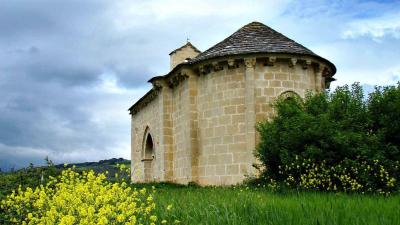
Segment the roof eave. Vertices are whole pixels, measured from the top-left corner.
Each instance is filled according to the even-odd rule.
[[[144,99],[149,95],[150,95],[152,91],[153,91],[155,90],[151,89],[149,91],[138,100],[127,110],[130,111],[136,106]]]
[[[192,65],[198,64],[207,61],[209,61],[221,58],[232,56],[237,56],[235,57],[241,56],[256,55],[260,54],[264,55],[289,55],[304,56],[316,58],[327,64],[331,70],[332,71],[331,76],[335,75],[337,71],[336,66],[328,60],[316,54],[297,53],[285,52],[241,52],[243,53],[231,54],[214,56],[210,57],[206,57],[199,60],[196,60],[196,58],[192,59],[188,63]]]

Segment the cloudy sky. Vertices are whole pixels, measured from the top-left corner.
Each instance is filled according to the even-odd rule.
[[[360,81],[368,90],[375,85],[395,84],[400,78],[400,3],[393,1],[278,1],[217,1],[213,0],[191,1],[166,0],[162,1],[131,1],[71,0],[66,1],[44,0],[27,1],[13,0],[0,0],[0,168],[20,167],[32,162],[36,164],[42,163],[45,155],[57,163],[68,162],[95,161],[113,157],[130,158],[130,119],[127,109],[151,87],[145,82],[153,76],[165,74],[169,69],[169,52],[185,43],[187,37],[201,50],[205,50],[226,37],[247,23],[258,21],[266,24],[309,48],[316,53],[332,61],[337,67],[335,86]]]

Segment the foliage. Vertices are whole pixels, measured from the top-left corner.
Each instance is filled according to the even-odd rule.
[[[111,181],[116,180],[115,174],[119,174],[121,176],[118,178],[123,178],[127,179],[131,175],[128,173],[120,171],[120,166],[124,165],[125,169],[130,166],[130,160],[126,160],[121,158],[117,159],[114,158],[106,160],[101,160],[98,162],[90,162],[70,164],[66,165],[62,164],[56,165],[47,157],[45,159],[46,166],[35,166],[31,163],[28,167],[17,170],[12,170],[12,172],[0,172],[0,199],[6,195],[11,193],[12,190],[17,189],[21,185],[23,189],[27,187],[35,188],[41,184],[45,184],[48,180],[49,175],[53,177],[60,175],[62,170],[66,168],[70,168],[75,167],[75,171],[80,172],[92,170],[97,173],[104,173],[108,171],[107,175],[107,179]]]
[[[278,183],[306,189],[323,190],[354,191],[364,192],[375,191],[382,193],[398,190],[400,175],[399,167],[400,155],[400,85],[378,88],[365,99],[360,84],[354,83],[350,89],[348,86],[338,87],[334,92],[310,93],[304,99],[293,97],[286,99],[278,99],[274,105],[277,115],[271,120],[258,124],[257,129],[262,139],[256,149],[256,157],[262,162],[262,177],[265,181]]]
[[[92,170],[97,173],[104,173],[108,170],[109,174],[114,174],[118,172],[119,171],[117,167],[117,165],[122,165],[122,164],[126,165],[130,165],[130,160],[128,160],[121,158],[113,158],[105,160],[101,160],[97,162],[88,162],[69,164],[67,168],[75,166],[77,170],[81,171],[88,170]],[[64,166],[62,164],[54,166],[57,168],[62,169],[63,169]]]
[[[11,192],[12,190],[17,189],[20,185],[22,188],[31,187],[36,187],[47,182],[47,177],[52,176],[56,176],[60,174],[61,170],[56,168],[48,158],[45,159],[47,165],[40,167],[36,167],[32,164],[25,168],[12,172],[0,172],[0,199]]]
[[[228,187],[206,187],[188,186],[166,183],[154,183],[150,184],[132,184],[126,186],[139,191],[145,187],[147,194],[151,194],[156,207],[152,210],[151,214],[157,217],[156,224],[280,224],[296,224],[300,225],[319,224],[352,224],[356,225],[367,224],[399,224],[400,219],[399,208],[400,195],[392,195],[388,197],[373,195],[350,194],[334,193],[300,192],[289,190],[282,192],[273,192],[270,187],[259,185],[255,187],[238,186]],[[6,212],[0,208],[0,224],[7,224],[1,217]],[[118,224],[120,223],[110,220],[108,224]],[[79,189],[75,189],[75,194],[80,195]],[[123,178],[120,179],[119,186],[123,182]],[[80,224],[77,219],[74,224]],[[154,186],[157,191],[153,193]],[[93,191],[91,193],[98,194]]]
[[[287,187],[318,190],[337,191],[339,190],[344,191],[374,192],[381,194],[388,194],[395,189],[396,180],[393,175],[389,175],[388,170],[383,166],[379,164],[379,160],[374,160],[372,164],[366,161],[349,160],[345,160],[337,164],[328,166],[324,160],[320,163],[315,163],[308,159],[304,159],[296,156],[295,159],[291,164],[280,167],[279,174],[285,177],[284,182]],[[396,163],[395,168],[398,168],[398,162],[393,162]]]
[[[393,194],[389,197],[377,195],[334,193],[325,193],[309,191],[299,191],[289,190],[282,192],[273,192],[265,185],[248,187],[244,186],[222,187],[184,187],[164,185],[157,189],[157,194],[153,197],[158,207],[153,212],[159,217],[171,221],[179,220],[183,224],[229,224],[234,225],[257,224],[303,225],[318,224],[332,225],[349,224],[355,225],[374,224],[399,224],[400,216],[399,195]],[[173,206],[170,211],[164,209],[169,205]]]
[[[50,177],[46,185],[41,185],[33,189],[29,187],[25,189],[19,188],[11,194],[1,201],[0,219],[3,214],[3,219],[9,223],[26,224],[155,224],[158,218],[153,213],[156,206],[153,200],[154,188],[151,192],[147,188],[138,189],[130,187],[122,178],[117,182],[110,182],[106,180],[106,174],[101,173],[97,174],[92,171],[77,173],[72,167],[62,171],[61,175],[56,177]],[[130,170],[122,164],[120,168],[124,173]]]

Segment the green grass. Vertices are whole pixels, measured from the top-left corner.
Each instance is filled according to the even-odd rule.
[[[332,224],[354,225],[361,224],[389,224],[400,225],[400,194],[394,194],[389,197],[357,194],[309,192],[299,192],[289,191],[282,193],[276,193],[262,188],[226,187],[206,187],[186,186],[164,183],[158,184],[134,184],[133,187],[146,187],[150,189],[152,185],[156,186],[156,193],[154,197],[157,207],[155,212],[158,218],[167,220],[171,222],[178,220],[183,224],[269,224],[291,224],[295,225]],[[17,172],[4,174],[0,173],[0,200],[20,185],[34,187],[40,183],[40,168],[32,170],[22,170]],[[174,206],[171,211],[165,210],[170,203]],[[49,170],[45,170],[47,175],[51,174]],[[56,169],[55,174],[60,173]]]
[[[265,190],[251,188],[247,190],[243,188],[211,188],[185,187],[174,185],[159,185],[155,198],[157,206],[156,213],[158,217],[173,221],[177,219],[183,224],[284,224],[302,225],[323,224],[390,224],[400,224],[400,194],[389,197],[354,194],[316,193],[312,192],[288,193],[275,193]],[[174,208],[170,211],[165,210],[170,203]]]

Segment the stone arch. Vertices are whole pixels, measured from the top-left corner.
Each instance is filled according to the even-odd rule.
[[[288,90],[290,91],[285,91],[280,94],[279,97],[281,99],[286,100],[293,99],[297,99],[301,98],[299,94],[294,91]]]
[[[142,143],[141,155],[142,159],[153,159],[155,155],[155,151],[154,138],[149,127],[150,126],[146,126],[143,136]]]
[[[147,126],[145,130],[143,138],[142,153],[142,160],[144,168],[144,179],[147,183],[148,182],[153,180],[154,173],[155,155],[155,144],[154,139],[150,131],[150,128]]]

